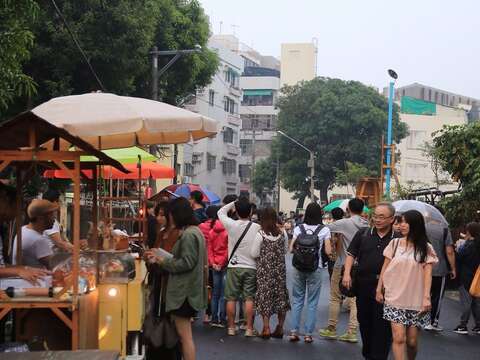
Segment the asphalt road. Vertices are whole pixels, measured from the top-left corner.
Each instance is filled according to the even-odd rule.
[[[260,359],[265,360],[302,359],[362,359],[361,352],[361,343],[355,344],[344,343],[320,338],[317,333],[312,344],[306,344],[302,341],[295,343],[290,343],[285,336],[283,340],[275,339],[265,340],[258,338],[245,338],[242,331],[234,337],[227,336],[225,329],[212,328],[197,321],[194,325],[194,336],[199,360],[249,360]],[[474,335],[464,336],[453,333],[452,329],[457,326],[460,314],[460,303],[450,298],[445,298],[442,309],[440,324],[445,330],[440,333],[432,333],[424,331],[420,333],[418,359],[445,359],[480,360],[480,335]],[[325,270],[317,313],[317,330],[325,326],[328,319],[328,299],[329,293],[328,274]],[[337,334],[343,334],[348,320],[348,313],[341,311]],[[255,322],[257,330],[261,330],[261,320],[257,318]],[[285,330],[290,329],[289,316],[287,315]],[[272,332],[274,327],[274,321],[272,321]],[[469,327],[473,327],[472,320]]]

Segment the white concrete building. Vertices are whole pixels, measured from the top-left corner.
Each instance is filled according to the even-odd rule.
[[[432,143],[433,133],[439,130],[445,125],[462,125],[467,123],[467,112],[461,108],[443,106],[436,104],[436,115],[420,115],[401,113],[400,116],[401,121],[407,124],[409,128],[409,134],[397,147],[400,152],[400,162],[396,165],[400,183],[413,189],[436,187],[436,179],[429,160],[426,156],[424,150],[425,143]],[[458,184],[453,183],[449,175],[444,173],[439,173],[439,180],[441,181],[440,190],[450,190],[458,188]]]
[[[241,122],[239,112],[242,94],[240,87],[240,77],[243,71],[244,59],[232,50],[232,42],[235,38],[222,36],[212,36],[209,41],[208,47],[217,52],[220,59],[220,66],[210,85],[198,91],[196,95],[185,106],[186,108],[217,120],[219,124],[219,131],[216,137],[203,139],[184,146],[184,171],[185,175],[184,182],[190,182],[201,185],[214,192],[222,198],[227,194],[239,194],[238,161],[240,150],[239,143]]]
[[[269,57],[268,67],[261,67],[261,61],[254,66],[245,66],[240,82],[243,93],[242,105],[240,109],[240,113],[242,121],[240,145],[241,149],[241,156],[239,162],[239,171],[241,183],[240,192],[252,194],[251,181],[253,163],[269,157],[271,153],[271,143],[274,136],[276,136],[278,112],[275,106],[279,94],[280,86],[280,71],[277,70],[279,66],[279,61]],[[265,194],[264,199],[257,199],[264,205],[273,205],[273,193]],[[245,57],[245,63],[251,60]]]

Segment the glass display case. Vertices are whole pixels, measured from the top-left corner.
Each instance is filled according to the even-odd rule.
[[[95,251],[89,251],[80,253],[79,262],[79,293],[85,293],[96,288],[97,280],[97,255]],[[64,287],[66,283],[70,279],[72,271],[72,258],[71,254],[55,254],[52,260],[53,267],[52,270],[52,287]]]
[[[135,278],[135,258],[127,251],[112,251],[98,251],[98,280],[99,284],[125,284]]]

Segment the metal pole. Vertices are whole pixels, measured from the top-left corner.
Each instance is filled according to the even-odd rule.
[[[256,136],[255,125],[252,121],[252,159],[251,178],[251,188],[252,192],[251,197],[253,201],[254,198],[254,182],[255,176],[256,156]]]
[[[392,80],[389,85],[389,92],[388,115],[387,139],[387,143],[386,166],[387,164],[386,173],[386,184],[385,195],[387,199],[390,198],[390,192],[391,170],[391,160],[392,130],[393,104],[394,90],[394,83]]]
[[[276,167],[276,196],[276,205],[277,215],[280,211],[280,164],[279,153],[277,150],[276,162],[277,160]]]
[[[314,186],[314,171],[315,173],[314,164],[314,153],[310,151],[310,157],[309,161],[310,171],[310,196],[312,204],[314,201],[315,203]]]
[[[158,56],[157,54],[158,50],[157,46],[154,46],[152,52],[151,51],[152,59],[152,99],[156,101],[158,101]]]

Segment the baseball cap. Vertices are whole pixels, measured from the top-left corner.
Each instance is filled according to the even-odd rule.
[[[29,205],[27,209],[27,213],[29,218],[36,218],[36,217],[45,215],[55,211],[59,209],[59,206],[47,200],[41,199],[34,199]]]

